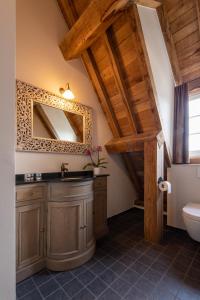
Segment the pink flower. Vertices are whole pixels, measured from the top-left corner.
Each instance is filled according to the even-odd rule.
[[[102,150],[102,147],[101,146],[97,146],[96,150],[99,152],[103,151]]]
[[[92,152],[92,150],[90,149],[86,149],[84,153],[85,155],[90,156],[91,156]]]

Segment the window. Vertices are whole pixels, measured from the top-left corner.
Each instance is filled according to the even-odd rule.
[[[199,95],[194,97],[194,96],[190,98],[189,109],[189,144],[190,156],[193,157],[200,157],[200,95]]]

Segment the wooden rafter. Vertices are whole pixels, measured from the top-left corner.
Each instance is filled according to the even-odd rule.
[[[104,39],[113,69],[113,73],[115,78],[115,81],[122,99],[125,107],[127,111],[127,115],[129,116],[129,121],[130,125],[135,133],[139,133],[140,129],[138,127],[138,121],[137,121],[135,113],[133,112],[133,108],[131,108],[131,102],[128,95],[127,88],[124,81],[122,72],[120,66],[119,60],[116,53],[115,46],[112,39],[113,34],[112,32],[112,28],[109,28],[104,35]]]
[[[87,8],[79,18],[77,21],[66,35],[63,41],[60,45],[61,50],[66,60],[69,60],[80,56],[83,51],[90,47],[95,40],[114,22],[119,15],[119,13],[129,5],[131,1],[129,0],[94,0],[90,2]]]
[[[151,0],[92,0],[89,4],[87,8],[72,27],[66,35],[64,39],[60,45],[61,50],[66,60],[68,60],[79,57],[83,52],[85,50],[90,47],[95,40],[115,21],[123,10],[134,3],[149,7],[156,8],[161,5],[159,1]],[[66,11],[68,5],[62,0],[58,0],[60,6],[62,10]],[[73,17],[73,11],[72,4],[69,4],[71,8],[67,16]]]
[[[149,57],[144,38],[142,27],[139,16],[138,9],[136,5],[133,5],[129,11],[130,21],[134,31],[135,25],[137,28],[137,33],[138,45],[141,45],[138,54],[140,56],[141,60],[141,68],[146,69],[147,67],[147,74],[145,77],[146,84],[148,87],[148,93],[149,99],[154,117],[156,125],[156,129],[161,132],[162,128],[161,123],[159,115],[158,108],[156,104],[157,103],[156,98],[157,97],[155,85],[153,76]],[[135,20],[135,22],[132,21]]]
[[[94,58],[89,48],[88,50],[83,53],[82,56],[83,61],[91,79],[94,87],[97,93],[98,97],[108,121],[109,124],[114,137],[117,137],[122,136],[122,133],[115,115],[114,112],[110,99],[104,86],[100,75],[95,62]]]
[[[176,84],[179,85],[183,82],[179,65],[179,63],[175,46],[173,38],[167,16],[165,12],[165,5],[163,4],[162,6],[158,8],[157,13],[158,11],[158,15],[160,22],[160,23],[164,37],[167,49],[171,64],[175,80]]]
[[[104,86],[100,75],[97,68],[96,63],[93,56],[89,48],[88,50],[84,51],[81,56],[88,73],[91,79],[94,88],[97,93],[100,102],[103,110],[105,114],[109,125],[111,130],[114,137],[118,137],[122,136],[122,133],[115,115],[108,95],[106,90]],[[57,0],[64,17],[66,22],[70,28],[74,25],[78,18],[78,15],[75,8],[73,4],[70,0],[66,1],[67,0]]]

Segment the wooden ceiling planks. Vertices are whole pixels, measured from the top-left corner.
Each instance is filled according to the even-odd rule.
[[[158,9],[161,25],[164,35],[172,65],[175,77],[176,83],[180,84],[183,82],[188,82],[200,76],[200,0],[173,0],[175,1],[167,0],[163,0],[163,5]]]

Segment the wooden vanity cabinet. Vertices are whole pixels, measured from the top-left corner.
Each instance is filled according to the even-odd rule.
[[[17,282],[18,282],[33,274],[41,269],[45,266],[45,249],[44,245],[45,239],[45,208],[46,190],[47,190],[45,185],[32,185],[28,185],[20,186],[16,188],[16,260]]]
[[[93,230],[93,180],[89,181],[79,182],[73,183],[69,182],[61,183],[50,183],[49,188],[48,215],[47,230],[47,267],[52,270],[57,271],[67,270],[79,266],[88,260],[93,256],[95,249],[95,242]]]
[[[74,268],[84,263],[92,257],[95,251],[94,222],[94,206],[93,179],[88,181],[43,183],[20,185],[16,187],[16,261],[17,283],[46,267],[51,270],[62,271]]]
[[[99,239],[103,237],[108,233],[107,218],[107,176],[97,176],[94,180],[94,223],[95,239]]]

